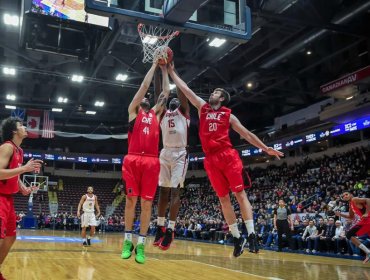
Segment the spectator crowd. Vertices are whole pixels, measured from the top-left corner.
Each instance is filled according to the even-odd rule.
[[[255,229],[259,237],[261,245],[267,249],[277,247],[277,233],[273,226],[273,211],[277,208],[279,199],[284,200],[292,215],[294,226],[290,240],[283,236],[285,246],[291,250],[299,250],[309,253],[328,252],[340,254],[360,255],[359,251],[350,241],[346,239],[345,234],[356,221],[341,220],[335,215],[334,211],[348,212],[348,205],[341,201],[340,195],[345,189],[353,192],[354,196],[363,197],[370,197],[369,179],[370,175],[370,148],[357,148],[346,153],[314,159],[307,157],[300,162],[290,166],[283,164],[279,166],[272,165],[264,169],[256,169],[249,171],[253,184],[247,192],[254,211]],[[233,242],[228,226],[223,218],[219,202],[207,178],[197,179],[193,178],[188,181],[181,197],[181,205],[175,229],[176,238],[185,238],[217,242],[225,244]],[[38,217],[38,227],[71,230],[79,230],[79,221],[75,213],[61,213],[53,216],[49,214],[41,213]],[[114,215],[99,218],[99,232],[124,231],[124,221],[123,216]],[[247,234],[245,226],[237,209],[239,227],[242,234]],[[148,234],[155,234],[156,228],[156,220],[152,218]],[[370,245],[370,235],[360,237],[365,244]],[[135,231],[139,229],[141,221],[135,221]],[[153,206],[153,218],[156,217],[156,200]]]

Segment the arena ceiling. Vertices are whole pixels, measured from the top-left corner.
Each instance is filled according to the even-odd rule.
[[[253,36],[251,40],[244,44],[228,42],[219,48],[210,48],[205,38],[189,34],[182,34],[170,44],[174,51],[177,70],[192,89],[205,99],[215,87],[223,87],[229,90],[232,95],[231,106],[235,113],[248,128],[259,131],[263,131],[273,124],[274,118],[307,106],[325,98],[319,91],[319,86],[340,76],[370,64],[370,14],[370,1],[360,0],[248,0],[248,4],[252,10]],[[18,98],[11,103],[21,108],[46,109],[62,106],[63,112],[55,114],[55,130],[83,133],[127,133],[127,107],[149,67],[141,62],[142,50],[139,35],[125,31],[124,23],[116,21],[112,31],[94,30],[90,27],[83,31],[89,50],[77,50],[77,40],[75,47],[73,37],[68,44],[69,49],[81,52],[78,57],[58,54],[56,48],[43,52],[25,48],[22,42],[27,34],[21,34],[19,27],[7,26],[1,20],[0,31],[0,66],[14,66],[17,70],[16,75],[11,77],[0,72],[0,114],[3,119],[10,114],[9,110],[4,109],[4,105],[9,103],[5,96],[10,92],[15,94]],[[21,0],[16,1],[0,1],[1,19],[5,13],[21,15]],[[38,24],[26,32],[37,32],[36,40],[48,40],[49,32],[57,32]],[[76,72],[84,75],[85,79],[82,83],[73,83],[69,77]],[[124,83],[114,80],[118,73],[126,73],[129,77]],[[57,99],[61,96],[68,98],[68,103],[58,104]],[[105,102],[103,107],[97,108],[93,105],[98,99]],[[85,115],[86,110],[98,111],[96,115]],[[193,123],[196,124],[197,115],[193,114]]]

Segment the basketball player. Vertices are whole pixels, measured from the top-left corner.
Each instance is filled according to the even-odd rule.
[[[81,236],[83,239],[83,246],[91,246],[91,239],[95,234],[95,229],[97,225],[96,217],[100,217],[100,208],[98,202],[97,196],[93,194],[93,187],[89,186],[87,189],[87,194],[83,195],[79,203],[77,213],[77,217],[80,218],[81,216]],[[90,236],[87,237],[86,230],[90,225]],[[95,206],[97,210],[97,214],[95,217],[94,211],[95,213]],[[83,212],[82,217],[80,212],[82,206]]]
[[[173,98],[169,104],[169,108],[165,113],[160,123],[162,134],[163,148],[160,154],[160,173],[159,180],[160,192],[158,206],[157,230],[155,239],[153,243],[154,246],[158,246],[161,250],[168,250],[174,237],[175,222],[177,217],[180,205],[180,188],[183,188],[188,165],[187,141],[188,137],[188,130],[190,123],[189,105],[187,100],[181,90],[177,89],[178,98]],[[171,193],[169,219],[167,229],[164,227],[165,223],[165,216],[169,200],[170,190]]]
[[[279,158],[284,154],[266,146],[258,137],[245,128],[233,114],[231,114],[231,109],[224,107],[230,100],[230,95],[226,90],[219,88],[215,89],[211,95],[208,103],[196,95],[176,73],[173,67],[173,63],[168,66],[170,76],[176,84],[190,101],[198,110],[200,122],[199,125],[199,134],[203,150],[205,154],[204,166],[213,187],[220,201],[225,219],[234,238],[234,257],[240,256],[243,252],[246,239],[240,235],[237,225],[235,213],[231,204],[229,193],[231,190],[237,199],[248,233],[249,248],[250,252],[258,253],[257,237],[254,231],[252,208],[244,190],[245,186],[243,180],[243,166],[238,153],[232,146],[229,136],[229,127],[235,130],[242,137],[253,145],[261,149],[268,154]]]
[[[370,216],[369,218],[370,210],[370,198],[365,198],[353,197],[352,193],[348,191],[344,191],[342,195],[342,200],[349,202],[349,214],[345,214],[338,211],[334,212],[337,216],[342,217],[346,219],[354,220],[354,214],[359,215],[360,219],[351,229],[347,231],[346,236],[348,240],[351,240],[354,245],[363,251],[367,255],[363,263],[369,262],[370,258],[370,250],[363,244],[360,241],[356,236],[359,236],[367,234],[370,238]]]
[[[39,172],[42,162],[41,160],[30,159],[23,167],[23,151],[20,147],[22,142],[27,136],[27,132],[22,120],[18,118],[11,117],[4,120],[1,125],[1,134],[3,143],[0,147],[0,280],[6,279],[1,275],[1,266],[5,259],[9,251],[16,239],[16,218],[13,201],[13,195],[19,191],[24,195],[28,195],[33,191],[38,189],[38,187],[27,188],[20,180],[20,175],[27,172]]]
[[[155,106],[151,109],[149,101],[145,96],[153,78],[158,63],[155,61],[148,72],[128,108],[129,118],[128,153],[124,158],[122,169],[123,177],[126,183],[125,228],[125,234],[123,248],[121,258],[126,259],[130,258],[134,248],[132,240],[132,229],[135,213],[135,209],[138,197],[141,196],[140,232],[135,252],[136,254],[135,261],[141,264],[145,263],[145,241],[150,221],[152,204],[157,188],[160,169],[160,165],[158,156],[159,152],[159,121],[164,110],[170,91],[168,74],[166,66],[160,66],[162,71],[162,87],[163,91],[159,97]]]

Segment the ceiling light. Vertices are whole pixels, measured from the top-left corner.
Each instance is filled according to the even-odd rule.
[[[83,76],[79,75],[72,75],[72,76],[71,80],[75,82],[82,82],[84,78]]]
[[[309,50],[305,53],[308,55],[311,55],[312,53],[313,52]]]
[[[175,84],[171,84],[169,85],[170,89],[171,90],[172,90],[177,86]]]
[[[19,24],[19,17],[16,15],[4,14],[3,19],[4,23],[7,25],[18,26]]]
[[[13,94],[7,94],[6,97],[7,100],[15,101],[16,100],[16,96]]]
[[[91,115],[95,115],[96,113],[96,111],[86,111],[86,114]]]
[[[116,76],[116,80],[120,81],[124,81],[127,80],[128,76],[127,74],[119,74]]]
[[[345,99],[348,100],[349,100],[353,98],[355,96],[350,96]]]
[[[10,105],[5,105],[6,110],[7,109],[10,109],[15,110],[16,108],[16,106]]]
[[[225,43],[226,41],[226,39],[221,39],[216,37],[216,38],[213,39],[209,44],[209,46],[214,47],[219,47]]]
[[[16,69],[14,68],[7,67],[3,67],[3,72],[5,75],[9,75],[14,76],[16,73]]]
[[[68,98],[60,97],[58,97],[58,102],[61,103],[67,103],[68,102]]]
[[[100,101],[96,101],[94,105],[97,107],[103,107],[105,103],[106,102]]]
[[[248,88],[252,88],[253,87],[253,83],[252,82],[248,82],[247,85]]]
[[[142,41],[143,43],[152,45],[156,43],[157,41],[157,37],[153,37],[153,36],[148,35],[144,37]]]
[[[52,108],[52,112],[61,112],[64,110],[61,108]]]

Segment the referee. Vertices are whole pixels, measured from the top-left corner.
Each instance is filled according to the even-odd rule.
[[[289,245],[291,244],[291,231],[293,231],[294,230],[293,223],[291,219],[291,213],[290,209],[287,208],[285,203],[284,200],[279,200],[279,206],[278,208],[274,210],[274,227],[277,231],[278,235],[278,252],[282,252],[282,243],[283,245],[282,235],[285,234]],[[290,226],[289,228],[289,224],[290,222]]]

